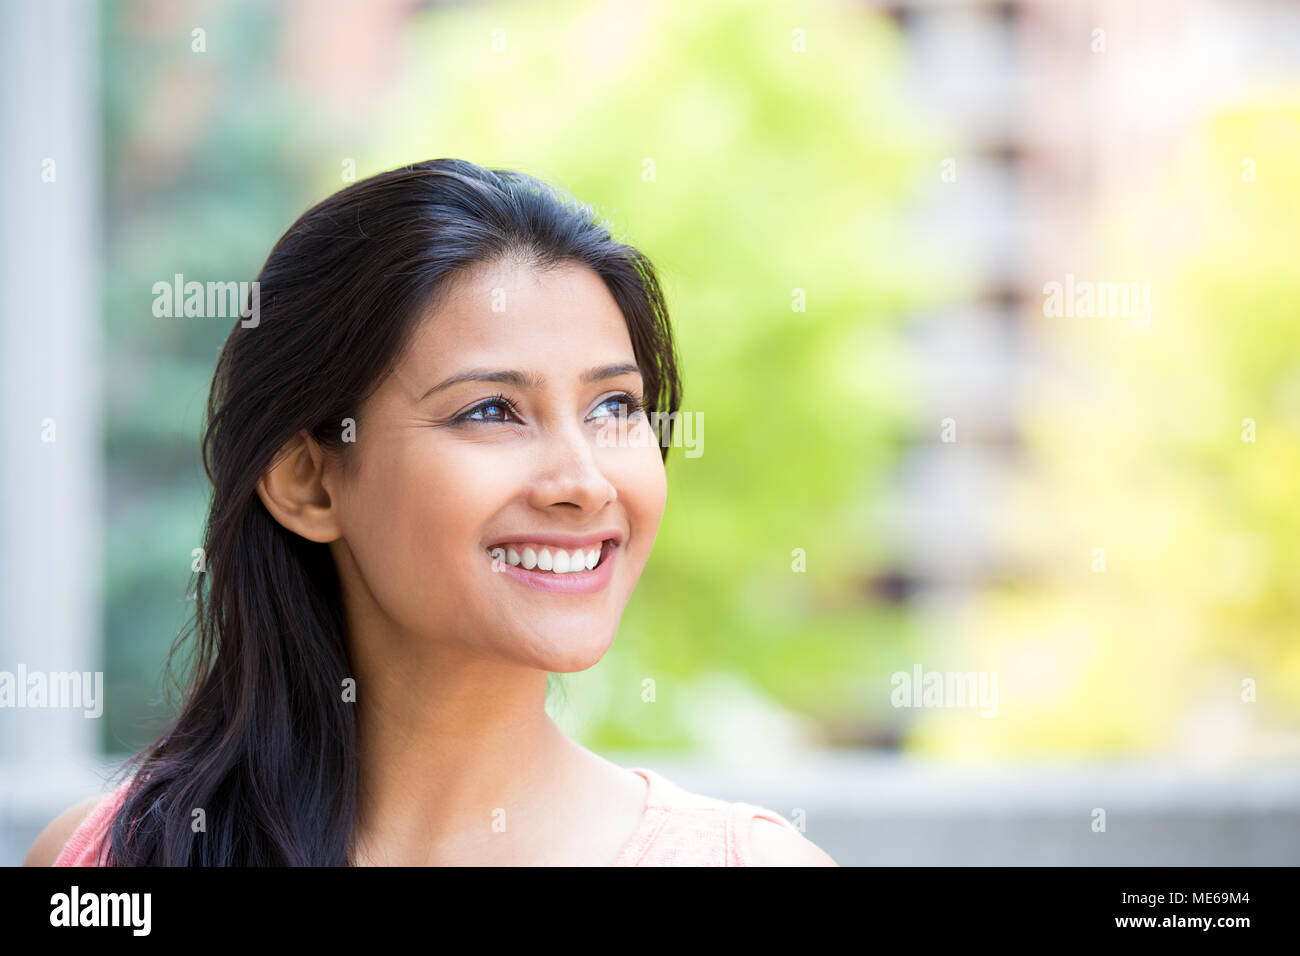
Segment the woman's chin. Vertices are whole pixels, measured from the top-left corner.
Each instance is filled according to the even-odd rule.
[[[548,638],[543,646],[538,646],[535,639],[530,641],[534,658],[538,667],[552,673],[573,673],[587,670],[599,662],[608,651],[613,641],[613,635],[587,633],[582,634],[554,635]]]

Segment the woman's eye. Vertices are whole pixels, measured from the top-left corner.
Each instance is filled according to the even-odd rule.
[[[457,422],[469,421],[476,422],[507,422],[516,417],[514,408],[507,400],[497,398],[480,403],[456,419]]]
[[[623,394],[612,396],[604,401],[598,406],[597,411],[611,405],[626,407],[625,417],[632,418],[641,408],[640,401],[629,394]],[[613,417],[617,417],[619,413],[616,408],[613,413]],[[600,414],[595,414],[594,417],[610,417]]]

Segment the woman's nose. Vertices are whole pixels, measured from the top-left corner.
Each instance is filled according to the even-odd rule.
[[[530,497],[534,506],[543,509],[555,504],[572,504],[585,510],[596,511],[617,498],[617,489],[602,467],[594,430],[589,434],[582,429],[586,426],[575,424],[567,427],[546,431],[539,439],[537,473],[533,476]]]

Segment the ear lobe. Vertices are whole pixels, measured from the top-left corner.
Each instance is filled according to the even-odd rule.
[[[272,517],[285,528],[311,541],[326,543],[341,538],[336,507],[323,481],[328,458],[318,443],[304,429],[282,446],[272,463],[258,481],[257,493]]]

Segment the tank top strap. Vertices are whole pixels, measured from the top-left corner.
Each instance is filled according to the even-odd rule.
[[[761,817],[798,833],[796,828],[775,811],[753,804],[727,801],[687,791],[649,768],[631,768],[648,781],[646,809],[640,825],[613,865],[627,866],[752,866],[752,829],[755,818]]]
[[[726,865],[735,866],[753,866],[752,837],[755,820],[760,819],[770,821],[791,832],[798,834],[799,830],[783,816],[775,811],[758,805],[742,802],[730,803],[729,836],[728,842],[730,862]]]

